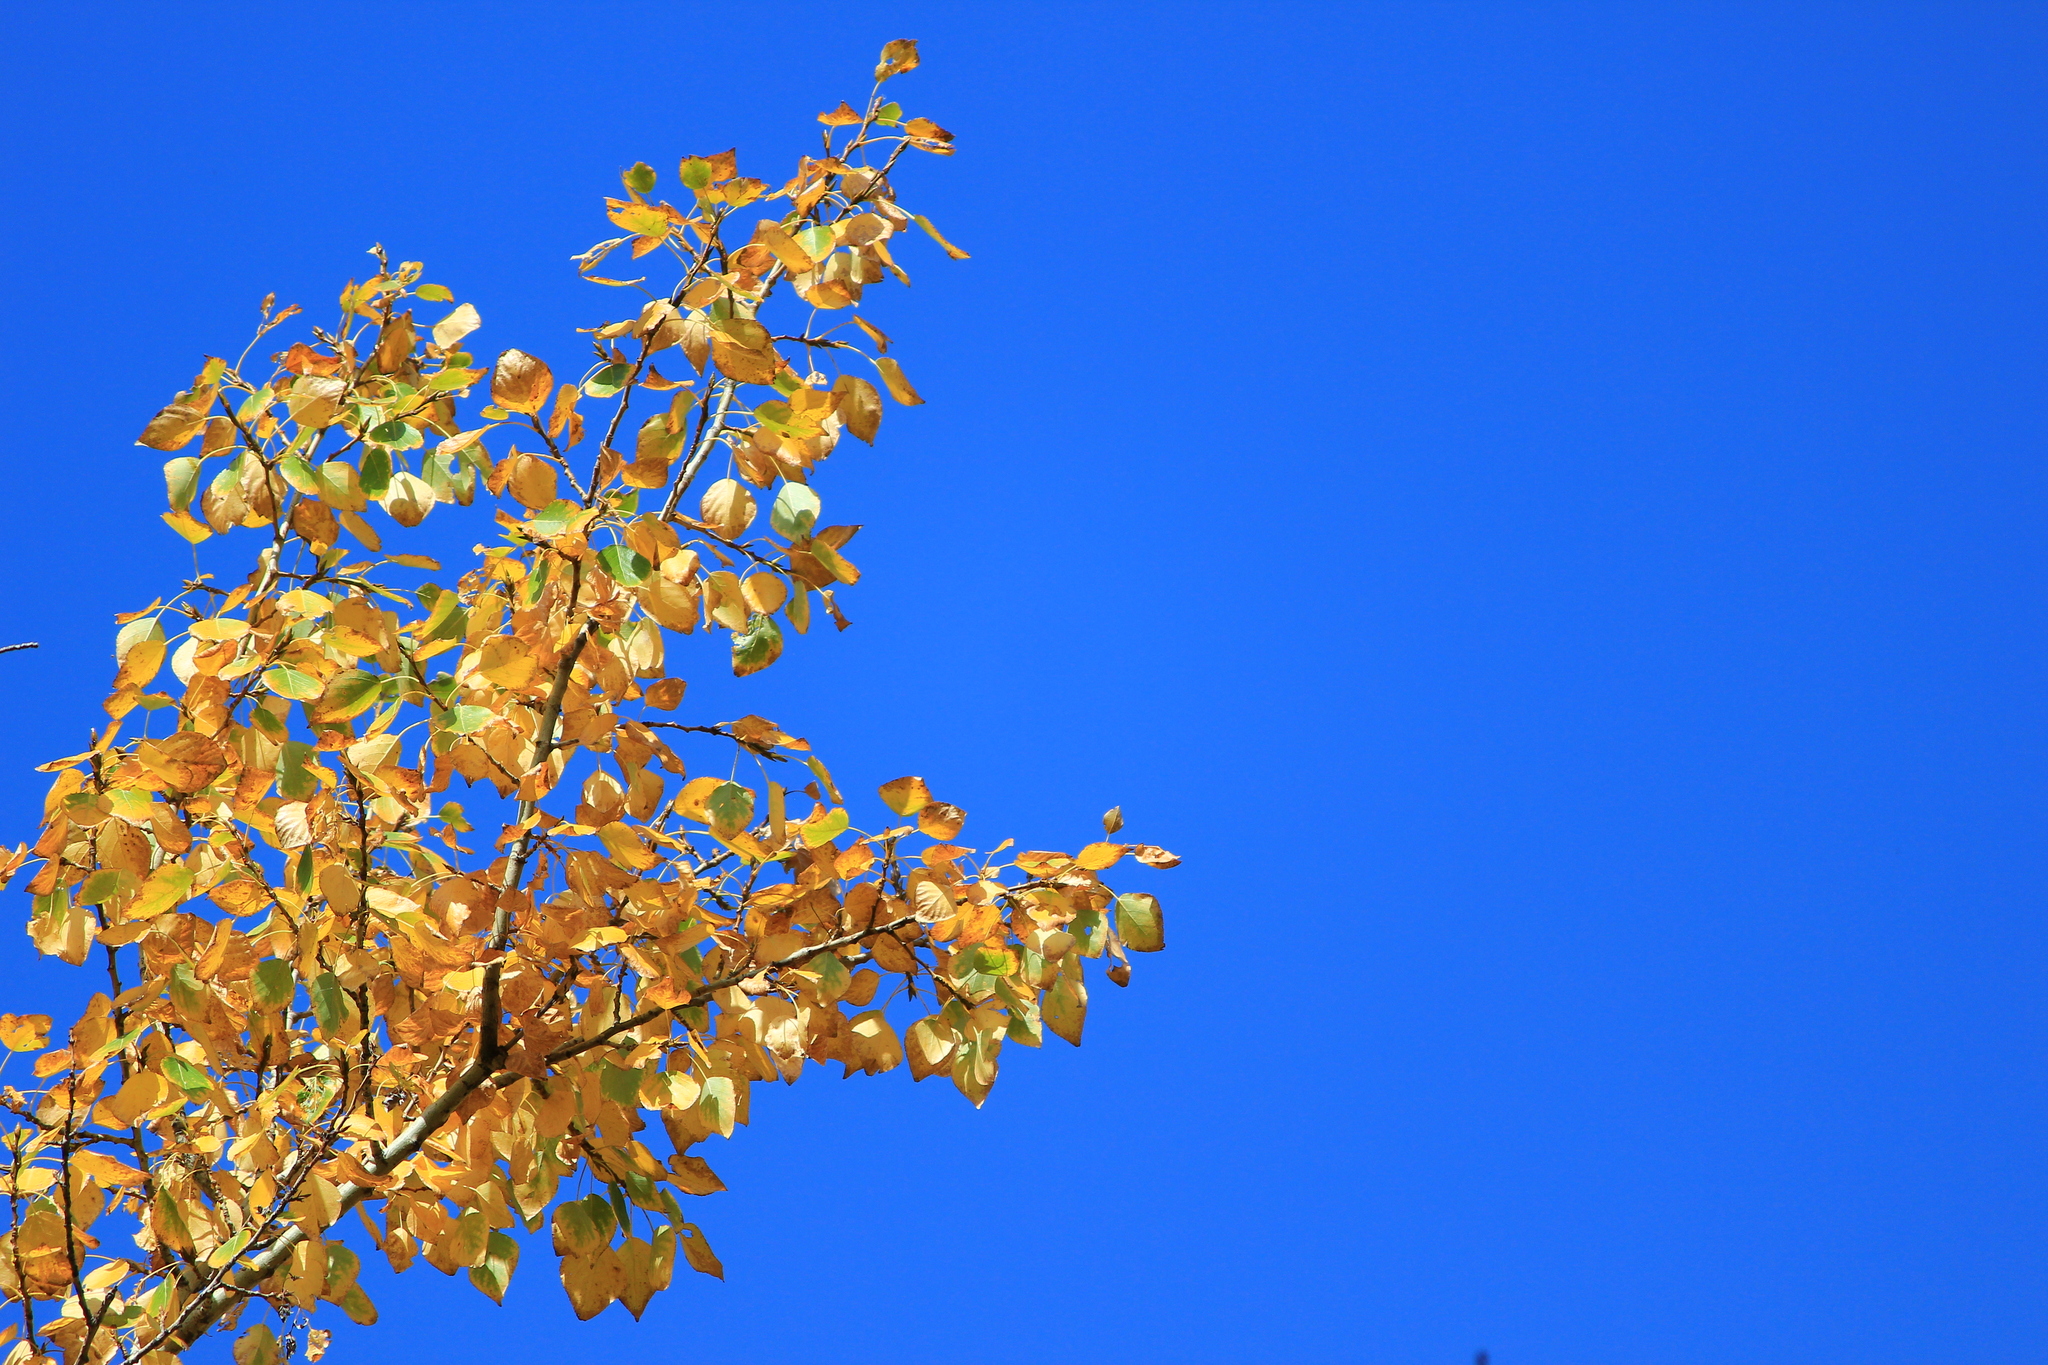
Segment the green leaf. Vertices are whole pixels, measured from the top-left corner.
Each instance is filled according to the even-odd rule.
[[[585,1211],[599,1246],[608,1244],[616,1227],[616,1215],[610,1202],[603,1196],[593,1193],[578,1201]]]
[[[1134,951],[1152,952],[1164,950],[1164,941],[1161,909],[1157,898],[1147,893],[1125,893],[1117,897],[1116,906],[1118,932],[1125,946]]]
[[[133,872],[119,869],[103,868],[92,873],[81,886],[77,895],[77,903],[84,905],[100,905],[134,889],[139,881]]]
[[[612,364],[604,367],[583,384],[583,389],[587,395],[594,398],[603,398],[614,396],[624,388],[632,372],[632,367],[624,364]]]
[[[392,471],[390,456],[386,450],[373,447],[366,450],[362,458],[358,479],[359,486],[364,494],[372,500],[380,499],[388,489]],[[377,440],[376,433],[391,425],[403,426],[403,423],[386,423],[373,429],[369,434],[371,440]]]
[[[713,790],[706,802],[708,822],[714,832],[726,836],[735,834],[748,827],[752,823],[753,795],[748,788],[731,781],[725,781]]]
[[[378,1311],[361,1286],[352,1285],[348,1291],[337,1300],[344,1313],[354,1322],[362,1326],[374,1325],[378,1319]]]
[[[356,1281],[360,1272],[360,1261],[356,1254],[345,1245],[337,1241],[326,1243],[326,1270],[321,1296],[338,1303]]]
[[[1081,1045],[1086,1013],[1086,992],[1079,981],[1063,972],[1043,997],[1042,1018],[1045,1026],[1073,1046]]]
[[[418,430],[402,420],[394,419],[378,424],[367,433],[367,439],[376,446],[408,449],[421,445],[422,441]],[[363,484],[366,491],[371,491],[371,481],[368,468],[371,456],[378,453],[374,448],[365,455]]]
[[[296,741],[286,741],[280,748],[277,766],[279,794],[289,800],[307,800],[318,790],[317,779],[306,765],[316,751],[313,745]]]
[[[687,433],[683,431],[670,432],[666,415],[657,413],[648,417],[642,424],[636,436],[635,459],[671,461],[678,456]]]
[[[612,545],[599,552],[598,559],[605,571],[622,587],[636,588],[647,582],[653,571],[653,565],[642,555],[625,545]]]
[[[704,190],[712,184],[713,178],[712,169],[708,161],[700,157],[690,157],[682,160],[679,166],[679,176],[685,186],[694,192]]]
[[[735,1089],[732,1079],[726,1076],[710,1076],[703,1081],[698,1104],[699,1115],[710,1128],[729,1139],[735,1122]]]
[[[783,649],[783,637],[779,626],[772,616],[756,613],[750,616],[746,629],[734,633],[731,647],[734,676],[741,677],[764,670],[778,659]]]
[[[576,504],[564,499],[557,499],[538,511],[530,518],[528,523],[539,535],[552,538],[563,533],[574,518],[582,509]]]
[[[278,1365],[279,1358],[278,1343],[272,1328],[268,1324],[258,1323],[245,1332],[235,1343],[232,1354],[235,1365]]]
[[[296,454],[287,454],[279,459],[278,469],[289,485],[301,494],[317,498],[321,494],[322,486],[319,477],[305,460]]]
[[[835,808],[820,820],[801,827],[803,842],[807,847],[816,848],[832,840],[849,827],[848,813],[842,808]]]
[[[267,1009],[289,1005],[295,992],[295,980],[292,964],[286,960],[272,958],[259,963],[251,976],[252,993],[257,1003]]]
[[[828,226],[813,224],[792,234],[794,240],[815,260],[823,262],[833,249],[833,234]]]
[[[587,1204],[582,1199],[558,1204],[552,1219],[553,1242],[558,1255],[587,1254],[597,1251],[605,1244],[592,1220]]]
[[[808,966],[819,974],[819,997],[827,1001],[835,1001],[842,996],[850,983],[851,976],[845,965],[834,953],[824,952],[811,959]]]
[[[486,706],[464,705],[451,708],[446,714],[442,727],[452,733],[459,735],[471,734],[485,727],[491,721],[493,714]]]
[[[608,1062],[600,1062],[600,1094],[604,1098],[627,1108],[637,1108],[642,1077],[638,1069],[613,1066]]]
[[[621,174],[622,183],[630,192],[643,195],[651,191],[656,183],[656,173],[652,167],[643,162],[638,162]]]
[[[770,512],[771,525],[778,533],[793,541],[808,536],[816,522],[821,510],[820,500],[812,489],[805,485],[785,482],[778,493]]]
[[[383,677],[357,668],[338,673],[318,695],[320,700],[311,713],[313,720],[325,723],[334,723],[354,718],[374,706],[381,695]]]
[[[178,511],[189,508],[198,488],[201,461],[194,457],[180,457],[165,463],[164,470],[169,504]]]
[[[493,1230],[489,1236],[484,1263],[469,1269],[470,1282],[494,1302],[502,1304],[518,1261],[519,1251],[518,1243],[504,1232]]]
[[[466,633],[466,614],[460,610],[460,595],[454,591],[441,589],[436,584],[423,584],[419,591],[420,604],[428,608],[429,615],[417,633],[421,640],[449,638]],[[458,621],[463,622],[459,628],[454,625]]]
[[[337,1032],[346,1018],[346,1001],[339,980],[332,972],[323,972],[308,985],[312,1010],[321,1029],[330,1034]]]
[[[420,300],[436,302],[452,302],[454,298],[453,292],[443,285],[429,283],[419,285],[414,292]]]
[[[202,1070],[175,1054],[167,1054],[161,1062],[160,1069],[165,1078],[192,1099],[202,1099],[211,1092],[211,1082]]]
[[[204,1258],[204,1263],[211,1268],[218,1268],[232,1262],[248,1244],[256,1230],[252,1227],[246,1226]]]

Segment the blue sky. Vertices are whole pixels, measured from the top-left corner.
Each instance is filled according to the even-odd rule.
[[[758,1094],[752,1127],[710,1156],[731,1188],[698,1211],[729,1278],[683,1282],[646,1315],[575,1324],[537,1246],[501,1309],[428,1268],[370,1281],[384,1324],[341,1334],[336,1357],[538,1362],[568,1349],[650,1361],[742,1352],[752,1361],[1466,1361],[1483,1346],[1497,1365],[2034,1359],[2048,1325],[2042,790],[2044,26],[2029,6],[765,6],[448,5],[22,7],[8,12],[4,316],[8,514],[0,636],[44,644],[0,659],[12,726],[0,734],[0,824],[32,839],[45,760],[78,749],[111,671],[111,613],[144,605],[190,565],[136,431],[208,354],[240,346],[262,295],[324,304],[379,240],[479,306],[477,346],[566,355],[613,302],[571,272],[622,166],[739,146],[742,170],[775,179],[892,37],[919,38],[926,60],[896,97],[958,134],[960,155],[917,165],[899,188],[974,259],[924,258],[876,313],[929,405],[890,413],[879,449],[834,462],[827,495],[865,525],[850,629],[737,684],[709,654],[690,674],[700,719],[763,712],[816,742],[848,787],[920,772],[988,838],[1070,847],[1109,804],[1187,863],[1146,882],[1166,903],[1170,943],[1123,992],[1098,989],[1084,1049],[1013,1050],[986,1109],[901,1074]],[[0,937],[10,1007],[64,1008],[91,984]]]

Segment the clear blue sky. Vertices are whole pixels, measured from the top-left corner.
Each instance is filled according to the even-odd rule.
[[[956,266],[927,253],[877,314],[930,405],[890,415],[880,450],[834,461],[829,496],[867,525],[850,629],[739,685],[696,667],[702,716],[773,715],[866,784],[917,771],[990,837],[1067,847],[1113,802],[1187,864],[1157,878],[1172,941],[1126,991],[1098,990],[1085,1049],[1012,1050],[986,1110],[901,1074],[759,1094],[753,1128],[710,1155],[732,1189],[699,1210],[730,1279],[685,1281],[636,1325],[618,1308],[579,1328],[536,1246],[502,1310],[428,1268],[370,1280],[384,1325],[341,1334],[337,1358],[520,1362],[558,1359],[957,1362],[1335,1361],[1541,1365],[2018,1361],[2048,1359],[2043,751],[2044,12],[2026,5],[447,5],[15,5],[6,15],[4,543],[0,635],[45,647],[1,657],[0,824],[30,839],[42,785],[28,765],[78,748],[110,672],[111,612],[145,605],[190,559],[162,524],[158,460],[129,442],[207,352],[238,349],[262,294],[325,304],[379,240],[479,305],[478,345],[560,354],[613,303],[569,271],[621,166],[740,145],[743,171],[783,165],[895,36],[921,39],[926,60],[898,97],[957,133],[961,154],[904,176],[902,196],[975,254]],[[63,1007],[90,986],[0,934],[9,1006]]]

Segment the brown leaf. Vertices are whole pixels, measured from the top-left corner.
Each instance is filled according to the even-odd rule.
[[[840,396],[837,412],[849,432],[867,444],[873,445],[882,419],[882,407],[878,392],[868,380],[849,374],[843,374],[834,382],[833,391]]]
[[[933,839],[950,840],[960,832],[967,814],[958,806],[943,802],[930,802],[917,811],[917,819],[920,832]]]
[[[205,426],[207,419],[205,412],[180,404],[173,403],[160,410],[149,422],[135,443],[162,451],[174,451],[188,444]]]
[[[504,409],[529,414],[537,414],[553,390],[553,377],[550,369],[543,361],[522,351],[510,348],[500,354],[492,375],[491,390],[493,402]]]
[[[191,793],[205,789],[226,768],[226,757],[220,747],[207,737],[191,731],[183,731],[156,741],[146,741],[137,748],[136,759],[164,781],[170,790]]]
[[[771,346],[764,351],[751,349],[741,344],[723,331],[714,331],[710,337],[712,361],[721,373],[738,382],[764,384],[771,382],[781,366],[781,359]]]
[[[675,1178],[674,1182],[677,1187],[692,1195],[705,1196],[724,1191],[727,1187],[702,1157],[678,1154],[670,1159],[669,1167]]]

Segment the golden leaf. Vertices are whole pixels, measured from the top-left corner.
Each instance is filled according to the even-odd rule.
[[[188,444],[208,422],[205,410],[174,403],[159,411],[149,422],[135,443],[161,451],[174,451]]]
[[[914,814],[930,802],[932,798],[923,778],[915,776],[905,776],[882,785],[879,794],[884,803],[896,814],[905,816]]]
[[[537,510],[555,501],[557,496],[557,474],[554,465],[536,456],[523,454],[515,456],[509,487],[514,497],[526,508]]]
[[[960,832],[967,814],[958,806],[942,802],[930,802],[917,810],[917,820],[919,831],[929,837],[940,840],[950,840]]]
[[[480,652],[477,671],[490,681],[502,687],[514,690],[524,689],[533,681],[538,665],[536,660],[524,642],[513,636],[499,635],[485,641]]]
[[[1126,851],[1126,846],[1114,843],[1096,842],[1083,847],[1076,856],[1075,862],[1084,869],[1092,871],[1106,869],[1120,860]]]
[[[870,382],[856,376],[843,374],[834,382],[833,391],[840,395],[838,413],[849,432],[867,444],[873,445],[883,416],[878,392]]]
[[[46,1015],[18,1015],[0,1013],[0,1045],[11,1051],[23,1052],[39,1050],[44,1046],[52,1023],[51,1017]]]
[[[916,40],[899,39],[888,42],[881,51],[881,60],[874,73],[874,79],[878,82],[886,80],[892,76],[915,69],[920,63]]]
[[[737,540],[753,522],[757,512],[756,503],[750,491],[742,484],[730,478],[722,478],[711,485],[702,496],[699,506],[703,521],[718,534],[728,540]]]
[[[74,1168],[82,1171],[102,1186],[129,1187],[145,1184],[149,1178],[144,1172],[93,1149],[85,1149],[73,1155],[71,1159]]]
[[[920,405],[925,402],[910,385],[896,359],[884,356],[875,362],[892,397],[902,405]]]
[[[531,414],[537,413],[553,391],[553,378],[549,367],[537,358],[516,349],[508,349],[500,354],[493,372],[491,387],[492,402],[509,411]]]

